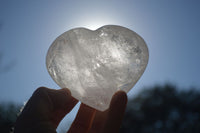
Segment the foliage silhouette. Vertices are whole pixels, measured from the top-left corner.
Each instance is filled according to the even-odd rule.
[[[0,133],[9,133],[11,132],[17,117],[18,112],[19,113],[21,106],[19,105],[17,105],[13,103],[0,103]]]
[[[127,107],[121,130],[121,133],[192,133],[200,133],[200,92],[196,90],[192,89],[187,90],[183,91],[178,91],[176,87],[168,84],[163,86],[157,86],[150,88],[146,89],[139,94],[136,98],[129,100]]]

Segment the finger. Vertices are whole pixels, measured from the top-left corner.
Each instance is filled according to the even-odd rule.
[[[25,118],[30,118],[29,122],[34,122],[47,121],[51,121],[53,126],[56,128],[64,116],[74,107],[77,102],[77,100],[72,97],[69,90],[65,89],[57,90],[51,89],[44,87],[40,87],[35,91],[24,108],[22,113],[21,115],[22,119],[24,115]]]
[[[127,96],[125,92],[121,91],[120,91],[116,93],[113,97],[111,101],[111,102],[108,112],[106,123],[105,122],[103,133],[118,133],[119,131],[120,126],[122,121],[126,106],[127,102]]]
[[[80,107],[76,117],[69,130],[68,133],[88,133],[88,132],[91,127],[95,114],[96,110],[82,103]]]
[[[69,113],[77,103],[79,101],[77,100],[71,96],[71,92],[66,88],[63,89],[57,90],[49,89],[48,91],[48,95],[50,98],[52,103],[53,109],[51,115],[52,113],[51,118],[52,122],[54,123],[57,128],[58,125],[65,115]]]
[[[70,111],[76,103],[78,101],[76,101],[71,97],[70,93],[65,90],[65,92],[61,94],[62,89],[60,90],[56,90],[50,89],[43,87],[39,87],[33,94],[25,106],[23,110],[17,119],[15,127],[15,131],[16,133],[21,132],[21,133],[26,132],[30,132],[34,129],[40,131],[39,127],[41,127],[45,130],[49,130],[50,127],[52,127],[51,129],[55,130],[59,122],[62,118],[56,116],[61,116],[59,115],[62,114],[57,115],[58,113],[53,113],[57,111],[57,107],[59,111],[63,110],[64,113],[62,115],[63,117],[65,112],[66,113]],[[63,105],[67,107],[63,109],[62,109]],[[53,119],[56,117],[58,119]],[[46,125],[45,127],[42,125]]]
[[[108,112],[109,114],[109,109],[103,112],[101,111],[96,111],[95,117],[91,128],[89,133],[102,133],[103,132],[102,129],[103,129],[105,124],[107,120]],[[125,93],[123,92],[117,92],[120,93]],[[115,94],[118,95],[122,95],[120,94]]]
[[[78,101],[79,100],[77,100],[71,96],[71,92],[66,88],[57,90],[49,89],[48,94],[52,102],[53,107],[55,110],[58,109],[63,109],[61,110],[65,111],[65,113],[69,113],[74,106]]]
[[[96,110],[96,113],[93,121],[92,126],[89,132],[90,133],[102,133],[102,130],[106,121],[107,116],[108,112],[108,110],[101,112],[103,111],[100,111]]]

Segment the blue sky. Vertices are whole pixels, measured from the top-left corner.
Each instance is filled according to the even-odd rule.
[[[170,82],[183,88],[194,87],[200,88],[200,69],[199,53],[200,47],[200,2],[196,0],[170,0],[166,1],[156,0],[112,0],[108,1],[104,0],[99,1],[95,0],[66,0],[61,1],[45,0],[25,1],[0,0],[0,51],[3,55],[0,66],[3,71],[0,74],[0,101],[13,101],[21,103],[27,100],[31,95],[35,89],[41,86],[45,86],[51,88],[59,88],[49,75],[46,69],[45,60],[47,51],[54,39],[67,30],[77,27],[84,27],[94,29],[107,24],[112,24],[124,26],[133,30],[143,37],[147,44],[150,52],[149,63],[145,72],[139,81],[129,93],[129,97],[133,96],[143,88],[157,84],[162,84]],[[3,70],[7,65],[13,66],[8,72]]]

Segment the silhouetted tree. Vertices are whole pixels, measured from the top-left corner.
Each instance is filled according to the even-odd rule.
[[[0,133],[9,133],[11,132],[17,117],[17,115],[19,112],[21,107],[20,105],[16,105],[12,103],[0,103]]]
[[[196,90],[192,89],[187,90],[183,91],[178,91],[175,86],[169,85],[163,86],[156,86],[152,88],[146,89],[139,94],[136,98],[130,99],[127,105],[127,108],[121,129],[121,133],[200,133],[200,92]]]

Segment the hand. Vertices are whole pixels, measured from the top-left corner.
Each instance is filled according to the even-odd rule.
[[[37,89],[27,103],[22,112],[18,118],[16,122],[14,133],[56,133],[56,129],[60,122],[64,117],[67,114],[71,111],[78,101],[72,97],[69,90],[67,89],[54,90],[43,87]],[[77,115],[68,132],[66,133],[118,133],[126,106],[127,100],[127,96],[125,92],[119,91],[113,97],[109,109],[103,112],[94,109],[84,104],[81,104]]]

